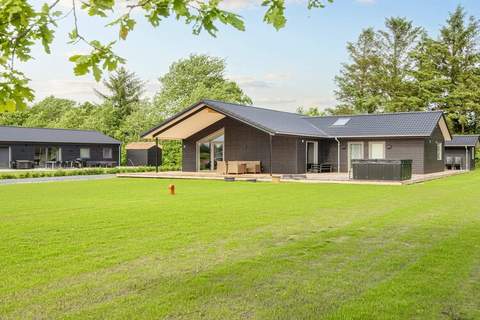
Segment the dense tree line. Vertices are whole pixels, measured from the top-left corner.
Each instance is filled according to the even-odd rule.
[[[184,108],[202,99],[216,99],[230,102],[243,103],[251,103],[251,99],[244,93],[236,83],[226,79],[225,74],[226,65],[224,59],[202,55],[191,55],[172,64],[168,72],[159,79],[161,88],[152,99],[142,98],[146,85],[134,73],[121,68],[114,72],[104,83],[107,92],[95,91],[102,99],[102,103],[94,103],[90,102],[80,103],[71,100],[57,98],[53,96],[46,98],[29,108],[20,111],[0,113],[0,125],[10,125],[34,127],[89,129],[98,130],[123,142],[124,146],[129,142],[138,140],[143,132],[164,120]],[[164,156],[164,164],[171,167],[179,167],[181,160],[181,151],[179,142],[163,142]]]
[[[439,35],[435,38],[429,36],[423,28],[415,26],[407,19],[397,17],[386,19],[384,29],[375,31],[371,28],[364,29],[355,42],[348,43],[347,48],[351,62],[343,64],[340,73],[336,78],[337,87],[336,96],[340,103],[337,107],[326,111],[333,113],[364,113],[433,110],[445,110],[451,129],[455,132],[466,133],[480,132],[480,23],[475,17],[468,17],[463,8],[459,6],[449,17],[439,31]]]

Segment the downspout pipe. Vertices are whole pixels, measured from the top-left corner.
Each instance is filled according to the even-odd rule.
[[[159,169],[159,164],[158,166],[159,160],[159,145],[158,138],[155,138],[155,168],[155,172],[158,173]]]
[[[470,160],[468,152],[468,148],[469,147],[465,146],[465,170],[469,170],[470,165],[467,166],[467,162],[468,164]]]
[[[118,147],[118,153],[119,151],[118,158],[118,166],[121,166],[121,158],[122,146],[121,143]]]
[[[340,149],[341,145],[340,147],[340,142],[338,138],[336,137],[334,137],[334,138],[337,143],[337,172],[340,173]]]
[[[272,176],[272,163],[273,165],[272,157],[273,151],[272,153],[273,145],[273,141],[272,143],[273,136],[271,133],[269,136],[269,151],[270,155],[269,159],[270,163],[270,176]]]

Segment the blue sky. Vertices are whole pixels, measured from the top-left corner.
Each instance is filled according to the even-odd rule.
[[[287,27],[278,31],[262,22],[264,9],[258,6],[259,0],[224,0],[224,6],[240,14],[245,19],[247,31],[241,32],[223,26],[215,39],[207,34],[193,35],[190,27],[172,19],[166,19],[156,30],[141,20],[126,42],[118,43],[117,52],[128,61],[126,66],[148,82],[148,96],[159,89],[158,77],[165,73],[171,63],[192,53],[204,53],[225,58],[227,62],[227,76],[238,83],[253,100],[254,104],[282,110],[293,111],[299,106],[310,106],[329,107],[335,104],[334,92],[335,88],[334,77],[339,71],[342,62],[348,62],[348,57],[345,48],[347,41],[354,41],[363,27],[382,28],[385,18],[392,16],[406,17],[424,28],[433,36],[458,4],[464,5],[469,14],[480,18],[480,0],[337,0],[323,9],[307,10],[303,0],[287,0]],[[25,64],[21,67],[30,77],[38,99],[51,95],[83,101],[96,99],[92,88],[101,88],[91,76],[77,77],[73,75],[72,66],[67,57],[72,54],[86,52],[85,48],[80,45],[74,46],[67,44],[67,33],[72,27],[72,16],[61,21],[51,55],[46,55],[38,48],[34,49],[35,60]],[[90,39],[112,40],[116,39],[116,29],[103,27],[107,21],[95,20],[83,15],[80,18],[80,31]],[[71,1],[65,0],[65,8]]]

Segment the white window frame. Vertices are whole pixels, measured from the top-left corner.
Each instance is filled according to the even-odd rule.
[[[308,140],[306,141],[305,142],[305,157],[306,165],[308,165],[308,143],[313,143],[314,145],[314,164],[318,164],[318,141]]]
[[[9,160],[8,167],[11,168],[13,167],[11,167],[12,159],[12,150],[11,146],[8,147],[9,153]]]
[[[384,141],[369,141],[368,146],[369,159],[386,159],[386,142]],[[382,144],[383,146],[383,158],[373,158],[372,155],[372,145],[375,144]]]
[[[201,171],[200,168],[200,144],[204,143],[209,142],[209,143],[216,138],[222,135],[224,136],[222,155],[222,156],[225,162],[225,132],[224,128],[222,128],[206,136],[196,142],[196,171]],[[213,162],[212,151],[210,155],[211,157],[211,163]],[[211,167],[210,170],[206,170],[209,171],[214,171]]]
[[[355,144],[361,144],[362,148],[361,149],[362,155],[361,159],[365,159],[364,150],[364,142],[362,141],[351,141],[347,143],[347,167],[349,173],[351,169],[351,156],[350,145]]]
[[[110,147],[106,147],[102,148],[102,153],[103,159],[112,159],[113,157],[113,149]],[[109,150],[108,151],[109,155],[105,156],[105,151]]]
[[[471,160],[475,160],[475,147],[472,147],[471,150],[472,155],[471,156]]]
[[[436,151],[437,155],[436,157],[437,161],[442,161],[443,159],[443,143],[441,142],[436,142]]]
[[[80,158],[83,159],[90,159],[91,155],[90,150],[91,152],[90,148],[86,147],[81,147],[80,150]],[[82,150],[88,150],[88,157],[82,157]]]

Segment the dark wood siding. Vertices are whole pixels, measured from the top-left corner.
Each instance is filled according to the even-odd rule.
[[[378,141],[384,141],[386,146],[385,155],[385,159],[396,160],[412,160],[412,169],[413,173],[418,174],[424,173],[424,138],[400,138],[396,139],[388,138],[377,138],[373,139],[340,139],[340,172],[348,172],[348,142],[363,142],[364,150],[364,159],[368,159],[369,155],[369,142]],[[327,152],[325,159],[333,164],[336,170],[337,162],[337,144],[334,140],[326,145],[330,147],[330,151]]]
[[[77,160],[80,156],[80,148],[90,148],[90,161],[116,161],[118,166],[119,152],[119,145],[109,145],[87,144],[83,145],[77,144],[53,144],[31,143],[26,144],[24,143],[0,143],[3,145],[8,145],[11,147],[12,161],[17,160],[34,160],[35,147],[39,146],[46,147],[59,147],[62,151],[62,160],[65,161]],[[103,159],[103,148],[112,148],[112,159]]]
[[[386,159],[397,160],[412,160],[412,173],[417,174],[424,174],[424,138],[400,138],[398,139],[394,139],[386,140]]]
[[[295,174],[299,173],[299,169],[297,164],[298,152],[297,144],[299,139],[298,137],[274,136],[273,139],[272,165],[273,169],[273,173],[282,173]]]
[[[269,134],[238,121],[228,118],[224,118],[183,141],[183,171],[196,171],[196,142],[218,130],[225,128],[225,160],[229,161],[236,160],[261,160],[263,172],[270,172],[270,155]],[[369,152],[369,142],[378,141],[384,141],[386,146],[386,159],[397,160],[412,160],[412,170],[414,174],[419,174],[442,171],[444,167],[444,160],[436,160],[436,142],[444,142],[440,129],[437,127],[431,137],[426,139],[415,137],[384,138],[340,139],[340,172],[348,172],[348,141],[362,141],[364,145],[364,158],[368,160]],[[334,139],[315,139],[303,137],[287,136],[273,136],[272,140],[273,146],[272,164],[274,173],[283,173],[300,174],[306,172],[305,157],[305,140],[318,141],[318,160],[319,164],[327,162],[332,164],[335,172],[337,170],[338,144]]]
[[[225,161],[244,160],[260,160],[262,166],[263,172],[270,172],[270,141],[269,134],[238,121],[229,118],[225,118],[217,122],[182,141],[183,147],[183,154],[182,171],[196,171],[196,143],[203,138],[223,128],[225,132]],[[281,136],[272,136],[273,173],[291,173],[293,174],[305,172],[304,155],[305,151],[301,137]]]
[[[153,147],[148,149],[127,149],[126,152],[127,162],[127,166],[156,166],[156,160],[157,156],[156,152],[157,148]],[[161,165],[161,157],[162,153],[160,148],[158,148],[158,165]]]
[[[437,161],[437,143],[442,143],[443,147],[445,146],[445,143],[443,135],[438,125],[437,126],[430,137],[425,139],[424,158],[424,173],[431,173],[441,171],[443,171],[445,167],[445,159],[444,148],[442,150],[442,159]]]

